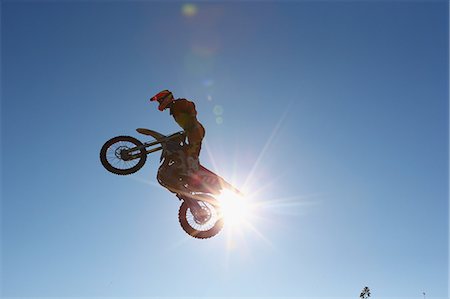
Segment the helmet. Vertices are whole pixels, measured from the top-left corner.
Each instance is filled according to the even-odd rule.
[[[168,90],[163,90],[151,98],[150,101],[158,101],[159,103],[158,109],[161,111],[162,111],[167,108],[168,105],[174,101],[174,98],[172,93]]]

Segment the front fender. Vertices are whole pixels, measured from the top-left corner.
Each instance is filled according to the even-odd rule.
[[[135,130],[141,134],[152,136],[154,138],[158,140],[158,139],[162,139],[162,138],[166,137],[166,136],[162,134],[152,130],[143,128],[139,128]]]

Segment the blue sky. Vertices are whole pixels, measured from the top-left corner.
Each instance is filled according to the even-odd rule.
[[[363,286],[370,286],[374,298],[424,298],[448,298],[448,270],[448,1],[192,2],[157,2],[135,1],[61,2],[1,1],[1,57],[2,247],[2,297],[138,297],[209,298],[226,297],[357,298]],[[200,161],[241,188],[247,180],[247,190],[258,207],[252,229],[226,230],[210,240],[193,240],[182,231],[177,221],[178,200],[155,182],[158,155],[150,156],[142,171],[126,177],[114,176],[101,167],[98,154],[103,142],[116,135],[131,135],[143,139],[133,129],[144,126],[167,134],[179,130],[167,113],[160,113],[148,98],[163,89],[170,89],[176,96],[196,101],[199,119],[207,129]]]

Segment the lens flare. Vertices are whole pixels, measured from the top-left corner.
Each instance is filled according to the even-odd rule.
[[[225,189],[218,198],[220,202],[220,206],[221,212],[224,218],[226,225],[234,226],[238,226],[243,224],[247,221],[250,214],[250,207],[248,202],[243,195],[238,194],[230,190]]]
[[[219,105],[215,105],[213,109],[213,113],[216,115],[218,115],[218,116],[223,114],[223,107]]]
[[[197,13],[197,6],[193,4],[184,4],[182,7],[182,14],[187,17],[192,17],[196,15]]]
[[[239,194],[231,190],[224,189],[218,198],[220,205],[220,211],[225,221],[225,225],[231,228],[237,228],[241,229],[245,226],[249,224],[250,219],[252,216],[252,209],[251,205],[248,200],[243,194]]]

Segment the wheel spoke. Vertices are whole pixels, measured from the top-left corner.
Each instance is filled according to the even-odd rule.
[[[117,151],[122,148],[123,149],[127,149],[136,147],[136,145],[130,142],[126,141],[119,141],[108,148],[106,157],[108,162],[114,167],[122,170],[131,168],[138,164],[139,160],[140,159],[135,159],[127,161],[119,158],[117,156]],[[138,151],[137,150],[132,153],[137,153]]]
[[[207,209],[210,214],[209,218],[205,223],[201,224],[196,221],[191,209],[187,209],[186,214],[186,219],[189,225],[194,229],[198,231],[207,231],[214,227],[214,226],[219,219],[216,214],[215,211],[214,207],[210,207],[209,204],[205,203],[206,202],[201,202],[200,205]],[[214,213],[211,213],[213,209]]]
[[[141,168],[144,164],[146,160],[146,153],[143,149],[143,144],[138,140],[132,137],[128,136],[119,136],[109,140],[102,148],[101,153],[101,159],[102,163],[106,169],[114,173],[123,175],[128,174],[135,172]],[[132,153],[128,154],[134,156],[134,158],[125,160],[122,158],[125,157],[122,153],[123,150],[128,150],[130,149],[134,149]]]

